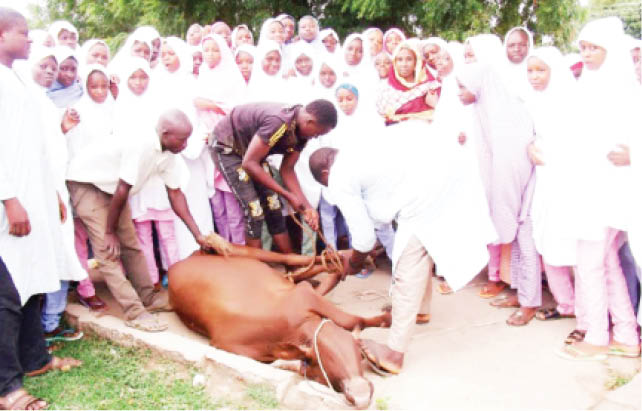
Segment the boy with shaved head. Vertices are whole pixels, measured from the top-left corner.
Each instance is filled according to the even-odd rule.
[[[43,124],[39,120],[38,103],[13,69],[13,61],[28,58],[30,49],[27,23],[23,16],[11,9],[0,7],[0,122],[2,129],[0,136],[0,364],[0,409],[44,409],[47,403],[28,394],[23,388],[23,376],[41,374],[50,370],[79,366],[81,362],[68,358],[52,357],[46,350],[42,326],[40,320],[40,294],[59,290],[63,267],[59,257],[64,253],[60,246],[63,242],[61,222],[67,211],[57,195],[45,147]]]
[[[137,238],[128,203],[128,195],[137,193],[151,177],[158,175],[165,184],[172,209],[181,218],[202,247],[208,247],[189,210],[183,193],[180,188],[188,176],[186,168],[178,154],[184,149],[193,127],[186,115],[178,109],[166,111],[160,116],[156,129],[159,138],[144,139],[128,145],[114,144],[114,138],[108,136],[90,145],[70,149],[74,154],[70,160],[67,172],[67,183],[76,214],[86,228],[101,273],[109,289],[123,309],[127,326],[150,332],[165,330],[168,325],[149,313],[170,310],[166,294],[161,294],[155,291],[148,272],[148,268]],[[68,112],[63,120],[63,130],[68,131],[84,120]],[[129,280],[124,276],[127,272]]]

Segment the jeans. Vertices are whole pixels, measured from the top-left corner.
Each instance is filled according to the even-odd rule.
[[[0,257],[0,396],[4,396],[22,387],[24,373],[34,371],[42,368],[50,362],[51,358],[46,349],[40,317],[40,296],[32,296],[25,305],[21,306],[20,299],[12,279]]]
[[[61,286],[60,290],[46,294],[43,306],[42,308],[41,319],[42,326],[45,333],[51,332],[59,326],[61,318],[67,304],[67,294],[69,285],[69,281],[61,281]]]

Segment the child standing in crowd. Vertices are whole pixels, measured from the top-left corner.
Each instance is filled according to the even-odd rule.
[[[256,50],[254,46],[243,44],[238,47],[235,51],[234,55],[236,63],[246,84],[249,84],[254,63],[254,57]]]
[[[72,49],[66,46],[59,46],[56,50],[57,59],[60,61],[58,69],[58,75],[52,86],[48,88],[46,95],[53,101],[57,108],[66,108],[74,104],[82,97],[83,89],[78,80],[78,75],[79,63]]]
[[[54,38],[55,45],[60,46],[67,46],[74,50],[75,50],[78,44],[78,32],[75,26],[68,22],[63,20],[59,20],[51,24],[49,31],[50,35]]]

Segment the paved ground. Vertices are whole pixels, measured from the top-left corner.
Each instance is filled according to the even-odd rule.
[[[376,388],[372,407],[396,409],[471,408],[620,409],[642,409],[642,390],[640,375],[640,359],[609,358],[606,362],[576,363],[554,355],[575,325],[572,319],[544,322],[535,320],[520,329],[504,324],[512,309],[496,309],[476,295],[484,277],[480,275],[466,288],[455,294],[444,296],[434,292],[431,323],[417,327],[405,361],[403,373],[399,376],[383,378],[371,373],[367,373]],[[383,265],[367,279],[350,278],[329,294],[329,299],[347,311],[365,315],[375,315],[385,301],[390,278],[390,267]],[[191,352],[211,349],[204,338],[188,330],[172,312],[161,316],[171,324],[169,331],[144,337],[148,344],[163,346],[161,350],[177,346]],[[115,307],[101,320],[104,327],[123,329],[121,322],[108,317],[121,315],[103,286],[98,292]],[[383,329],[367,329],[362,336],[385,342],[388,330]],[[69,310],[75,315],[83,315],[84,321],[94,322],[95,316],[72,304]],[[242,359],[243,367],[265,371],[264,365]],[[289,406],[312,408],[318,405],[310,402],[290,402]],[[617,381],[626,382],[637,375],[633,381],[615,390],[606,389]],[[337,404],[319,404],[318,407],[336,408]],[[284,371],[279,370],[277,380],[282,381]],[[545,301],[550,304],[550,295]]]

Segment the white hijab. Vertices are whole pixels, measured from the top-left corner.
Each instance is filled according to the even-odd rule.
[[[100,39],[94,39],[96,38],[85,41],[80,49],[80,53],[81,59],[79,62],[80,65],[86,65],[87,58],[91,49],[97,44],[101,44],[105,46],[107,50],[108,62],[110,57],[110,48],[104,40]]]
[[[341,66],[337,60],[337,58],[330,54],[325,54],[320,57],[314,71],[314,91],[313,93],[315,98],[322,98],[335,103],[335,91],[337,86],[343,83],[343,77],[341,73]],[[323,65],[326,65],[334,71],[336,78],[335,84],[328,88],[321,83],[320,77],[320,73]]]
[[[309,92],[309,90],[312,86],[314,82],[314,74],[316,70],[318,56],[317,51],[313,45],[304,41],[300,41],[293,44],[292,45],[289,50],[288,67],[286,68],[288,71],[292,70],[295,72],[295,76],[288,79],[288,84],[295,87],[299,87],[300,86],[306,89],[302,92]],[[304,75],[296,69],[296,60],[301,56],[306,56],[310,58],[313,66],[311,71],[308,75]]]
[[[330,54],[334,56],[341,56],[342,51],[339,37],[335,30],[327,28],[320,31],[313,43],[317,53],[319,56],[325,53]],[[322,41],[328,37],[334,37],[337,43],[334,52],[330,52]]]
[[[237,42],[236,37],[237,34],[240,29],[246,29],[249,33],[253,44],[254,42],[254,38],[252,33],[248,26],[245,24],[240,24],[233,29],[231,33],[232,45],[233,49],[235,50],[240,46]]]
[[[515,90],[516,95],[522,97],[531,88],[526,75],[526,68],[528,55],[521,63],[517,64],[510,61],[507,56],[507,41],[511,34],[517,31],[521,31],[527,34],[528,42],[528,48],[529,52],[533,50],[534,45],[532,33],[525,27],[515,27],[508,31],[505,36],[503,45],[504,47],[504,56],[506,80],[507,85],[512,89]]]
[[[606,157],[609,152],[619,150],[618,144],[635,145],[639,134],[638,118],[641,101],[635,76],[629,48],[624,33],[622,22],[616,17],[608,17],[591,21],[584,26],[579,35],[578,42],[584,41],[603,47],[606,51],[605,60],[597,70],[590,70],[585,63],[582,75],[578,81],[580,107],[582,119],[577,125],[582,138],[581,158],[585,160],[584,170],[586,174],[583,201],[591,201],[581,209],[587,213],[583,226],[582,239],[596,239],[601,238],[603,227],[609,227],[626,230],[631,214],[640,212],[630,209],[633,183],[630,172],[631,167],[617,167],[612,165]]]
[[[55,45],[59,45],[58,42],[58,36],[63,29],[76,34],[76,38],[78,39],[78,31],[75,26],[67,21],[63,20],[58,20],[51,24],[49,28],[49,33],[53,38]]]
[[[387,52],[391,56],[394,52],[394,50],[387,50],[386,47],[386,40],[389,35],[394,33],[400,36],[400,43],[406,40],[406,36],[405,35],[400,29],[396,28],[392,28],[388,30],[384,33],[383,40],[383,51]]]
[[[471,47],[475,55],[477,63],[491,65],[496,69],[500,68],[500,66],[505,59],[504,49],[500,38],[493,34],[481,34],[469,37],[466,41]]]
[[[291,99],[288,95],[286,86],[286,82],[283,77],[284,66],[286,65],[283,56],[280,45],[276,42],[272,40],[264,40],[259,46],[256,53],[251,76],[248,86],[250,101],[277,101],[285,103],[290,103]],[[262,63],[267,54],[273,51],[278,52],[281,56],[281,66],[278,72],[274,75],[269,75],[262,69]]]
[[[226,42],[223,37],[215,34],[210,34],[204,37],[201,44],[204,45],[207,40],[214,40],[219,48],[221,58],[219,62],[215,67],[210,69],[206,62],[201,65],[198,79],[196,85],[199,96],[212,100],[226,112],[230,112],[232,108],[243,100],[245,87],[245,82],[239,70],[234,57]]]
[[[50,35],[51,35],[48,31],[40,29],[32,29],[34,30],[29,30],[29,38],[32,39],[34,45],[36,46],[47,47],[43,44]],[[54,46],[55,44],[55,39],[54,41]]]
[[[110,71],[114,72],[118,72],[122,69],[120,66],[125,63],[132,54],[132,48],[135,42],[141,42],[147,45],[150,51],[150,58],[153,51],[153,47],[148,33],[145,33],[146,30],[139,30],[143,28],[139,28],[129,35],[123,46],[116,53],[114,57],[109,64]]]
[[[160,114],[160,108],[158,100],[154,94],[156,89],[153,81],[151,77],[151,71],[148,63],[145,59],[136,56],[132,56],[122,65],[121,70],[118,74],[122,81],[123,85],[120,89],[118,100],[115,103],[115,117],[116,121],[115,130],[116,137],[125,143],[132,137],[149,138],[155,136],[155,126]],[[147,87],[142,95],[136,95],[129,88],[127,84],[130,76],[140,69],[151,78]]]

